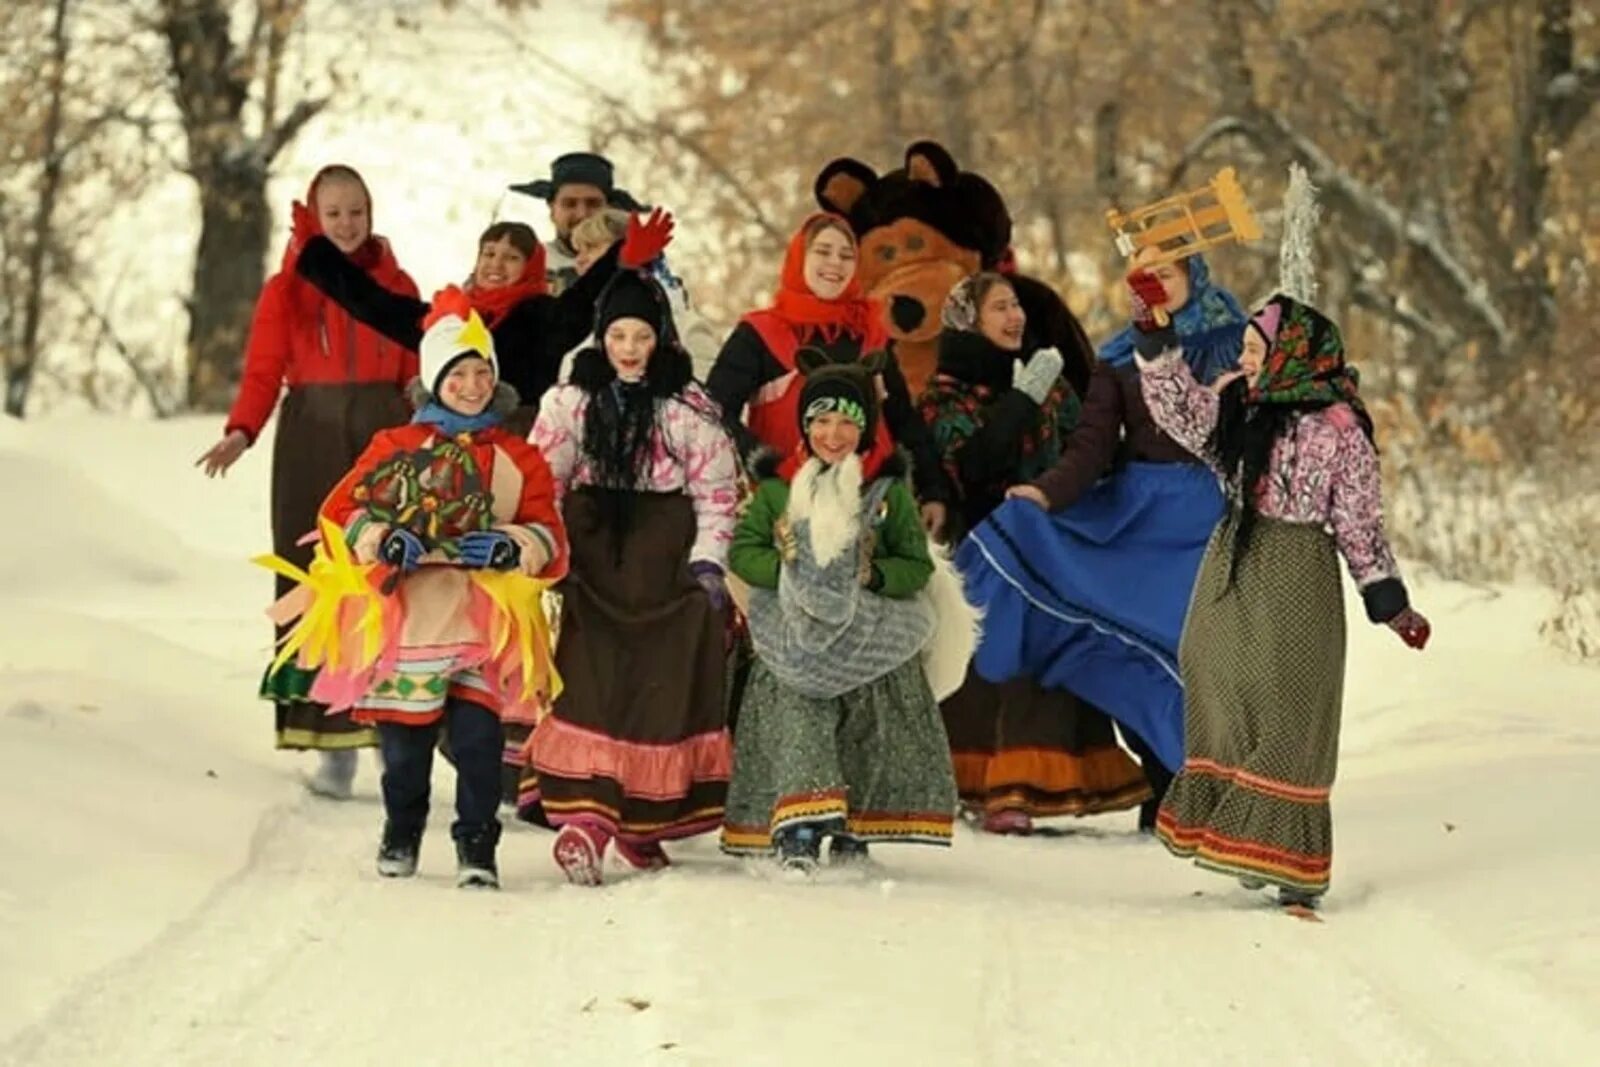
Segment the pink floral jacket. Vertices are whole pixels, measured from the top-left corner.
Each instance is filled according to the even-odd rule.
[[[1291,523],[1319,525],[1330,529],[1355,581],[1364,592],[1381,581],[1398,579],[1398,568],[1383,529],[1380,472],[1376,453],[1350,406],[1339,404],[1320,410],[1304,412],[1274,445],[1267,472],[1254,490],[1259,514]],[[1219,417],[1219,395],[1196,381],[1179,353],[1171,350],[1153,361],[1141,361],[1141,387],[1146,403],[1160,428],[1197,456],[1214,461],[1207,444]]]
[[[739,495],[738,468],[734,445],[721,424],[718,406],[698,385],[691,383],[681,395],[661,402],[662,409],[647,478],[638,488],[653,492],[684,491],[692,500],[699,530],[690,554],[691,562],[710,561],[726,569],[727,555],[736,524]],[[590,462],[581,450],[589,395],[577,385],[563,384],[546,391],[529,439],[542,453],[554,476],[558,503],[568,489],[595,483]]]

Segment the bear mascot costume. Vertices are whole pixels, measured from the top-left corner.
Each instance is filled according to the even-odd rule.
[[[870,295],[882,302],[897,358],[914,397],[920,394],[935,370],[943,302],[955,283],[981,270],[998,270],[1010,280],[1027,317],[1024,350],[1053,345],[1064,356],[1064,375],[1082,398],[1094,363],[1094,351],[1078,320],[1051,286],[1016,272],[1011,253],[1012,219],[998,190],[979,174],[961,171],[950,153],[934,141],[920,141],[907,148],[903,168],[879,176],[870,166],[850,157],[829,162],[815,179],[814,193],[819,206],[848,218],[859,241],[858,276]]]

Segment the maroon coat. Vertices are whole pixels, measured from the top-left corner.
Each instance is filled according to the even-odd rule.
[[[1137,367],[1131,363],[1122,367],[1096,362],[1078,426],[1064,444],[1060,462],[1032,483],[1047,496],[1052,510],[1061,510],[1076,502],[1085,491],[1110,472],[1115,462],[1196,463],[1200,461],[1156,426],[1143,398]]]

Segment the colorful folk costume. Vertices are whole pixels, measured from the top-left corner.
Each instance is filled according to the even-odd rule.
[[[972,646],[974,618],[950,566],[933,558],[898,455],[884,450],[874,434],[878,404],[873,379],[878,357],[835,364],[820,350],[802,349],[799,365],[806,376],[797,414],[803,439],[812,420],[831,413],[844,414],[860,428],[858,450],[830,466],[813,453],[768,466],[738,529],[730,559],[732,568],[750,587],[749,628],[757,657],[742,699],[723,848],[734,855],[777,855],[786,866],[807,871],[816,867],[825,835],[835,862],[862,858],[873,840],[949,845],[956,798],[946,738],[927,670],[944,668],[945,677],[933,679],[942,696],[956,687]]]
[[[301,586],[276,606],[280,619],[299,618],[281,655],[317,671],[310,696],[377,728],[384,761],[383,790],[386,818],[378,871],[388,877],[414,874],[428,810],[432,756],[441,728],[447,735],[457,772],[455,838],[462,885],[495,886],[503,711],[543,700],[558,690],[539,598],[566,570],[567,548],[549,469],[536,449],[498,425],[516,396],[497,382],[494,341],[463,293],[452,288],[436,296],[421,344],[420,408],[410,425],[379,433],[324,503],[320,517],[323,540]],[[447,405],[451,378],[468,362],[485,367],[476,414]]]
[[[722,577],[739,497],[737,457],[715,404],[691,378],[689,357],[676,340],[666,296],[654,280],[631,270],[621,272],[599,301],[597,335],[605,347],[609,329],[649,325],[655,342],[646,364],[623,377],[603,348],[586,349],[574,361],[572,381],[546,393],[531,436],[552,466],[572,544],[572,567],[563,586],[556,660],[566,688],[530,736],[520,814],[558,826],[555,858],[575,884],[598,884],[605,848],[614,840],[623,859],[636,867],[655,868],[668,863],[660,843],[712,830],[721,822],[731,762],[724,693],[727,599]]]
[[[997,683],[1026,676],[1046,688],[1066,688],[1120,723],[1159,800],[1183,756],[1183,696],[1176,656],[1184,614],[1207,540],[1224,510],[1216,475],[1154,423],[1140,393],[1131,326],[1102,347],[1078,424],[1063,444],[1060,461],[1031,482],[1049,502],[1048,513],[1026,501],[1008,500],[966,538],[956,556],[970,595],[985,613],[985,627],[974,665],[979,674]],[[1189,366],[1198,379],[1207,383],[1236,360],[1246,316],[1232,295],[1213,285],[1201,256],[1185,259],[1190,298],[1171,316]],[[1148,801],[1140,816],[1141,829],[1153,828],[1156,803]]]
[[[1276,885],[1285,903],[1311,905],[1328,889],[1332,852],[1329,796],[1336,769],[1345,661],[1345,617],[1337,557],[1343,555],[1373,622],[1389,623],[1417,648],[1426,641],[1426,621],[1411,610],[1382,526],[1380,476],[1369,418],[1357,394],[1357,374],[1346,365],[1337,326],[1308,305],[1278,295],[1251,322],[1268,354],[1258,375],[1231,383],[1220,396],[1197,382],[1187,362],[1174,350],[1142,365],[1142,389],[1153,417],[1173,437],[1217,466],[1226,478],[1233,506],[1207,548],[1185,627],[1180,658],[1186,690],[1186,759],[1161,808],[1157,833],[1170,850],[1210,869],[1240,877],[1249,886]],[[1145,347],[1154,353],[1182,342],[1159,336]]]
[[[962,804],[993,832],[1027,832],[1034,818],[1099,813],[1136,807],[1152,795],[1142,771],[1118,746],[1110,719],[1067,689],[1044,689],[1027,676],[996,684],[971,670],[960,690],[942,703]],[[978,331],[979,305],[991,286],[1008,285],[995,274],[982,274],[958,282],[945,303],[937,369],[921,399],[922,415],[931,428],[955,493],[948,531],[956,542],[1002,503],[1006,489],[1044,474],[1059,460],[1062,442],[1078,424],[1080,401],[1062,373],[1063,359],[1054,349],[1008,351]]]
[[[270,509],[275,554],[302,569],[310,564],[319,506],[378,431],[404,424],[412,414],[404,390],[418,372],[415,352],[372,331],[296,276],[293,267],[302,242],[291,241],[280,271],[265,283],[252,321],[238,395],[228,418],[227,431],[242,431],[253,444],[277,406],[277,427],[274,435]],[[324,768],[311,783],[314,790],[347,797],[355,767],[353,749],[376,744],[373,731],[308,699],[313,676],[290,665],[264,673],[260,696],[276,704],[276,746],[281,749],[312,749],[324,752]],[[416,285],[400,267],[387,240],[374,234],[348,257],[323,236],[333,258],[370,283],[415,299]],[[308,219],[316,219],[319,191],[325,183],[354,175],[347,167],[330,167],[318,172],[307,193]],[[291,591],[294,581],[279,574],[276,593],[280,597]]]

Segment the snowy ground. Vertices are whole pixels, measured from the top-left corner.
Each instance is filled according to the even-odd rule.
[[[1586,1062],[1600,1042],[1600,924],[1592,904],[1599,865],[1589,793],[1600,773],[1600,673],[1566,664],[1536,641],[1541,593],[1423,584],[1418,599],[1436,618],[1436,647],[1419,658],[1381,631],[1353,632],[1334,888],[1321,925],[1281,917],[1229,883],[1184,866],[1130,833],[1131,815],[1074,825],[1073,835],[1013,842],[961,834],[952,853],[886,852],[874,877],[807,886],[751,875],[701,841],[677,849],[678,868],[588,891],[563,884],[540,831],[513,827],[502,846],[505,892],[467,895],[451,888],[447,769],[419,880],[381,884],[370,865],[381,814],[369,763],[354,803],[316,802],[299,788],[300,761],[270,751],[269,711],[251,698],[266,641],[267,576],[243,561],[266,544],[266,447],[251,453],[227,482],[208,483],[186,466],[214,437],[213,420],[156,424],[71,418],[0,426],[0,479],[7,501],[0,556],[0,1064],[791,1064],[1123,1064],[1128,1063],[1501,1064]]]

